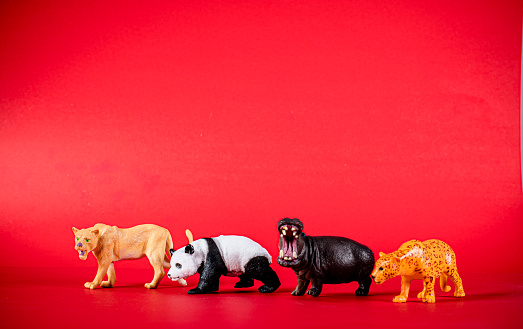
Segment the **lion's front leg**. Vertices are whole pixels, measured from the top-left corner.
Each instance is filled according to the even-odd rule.
[[[113,262],[109,265],[107,273],[108,279],[107,281],[103,281],[101,284],[102,287],[109,288],[113,287],[116,281],[115,271],[114,266],[114,262]]]
[[[98,260],[98,270],[96,275],[93,281],[91,282],[86,282],[84,285],[85,288],[94,289],[99,286],[100,286],[111,264],[111,262],[100,260]]]

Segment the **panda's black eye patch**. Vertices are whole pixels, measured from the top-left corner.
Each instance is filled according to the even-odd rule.
[[[183,266],[179,263],[176,263],[175,266],[176,268],[181,269],[182,267]]]

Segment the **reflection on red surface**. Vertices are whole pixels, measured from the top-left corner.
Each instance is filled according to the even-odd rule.
[[[409,301],[404,304],[392,303],[392,297],[400,292],[398,278],[379,286],[372,284],[369,296],[357,297],[354,293],[358,284],[325,285],[320,297],[290,295],[296,280],[292,271],[276,268],[284,285],[273,294],[258,294],[256,287],[247,289],[234,289],[233,285],[238,279],[222,278],[219,293],[206,295],[188,295],[187,291],[197,283],[197,275],[189,280],[189,287],[183,287],[164,279],[157,290],[148,290],[142,286],[153,272],[134,269],[122,270],[115,288],[103,288],[92,290],[83,288],[83,281],[91,277],[87,272],[68,269],[44,268],[36,273],[30,268],[0,268],[3,280],[0,284],[2,323],[6,328],[93,326],[100,328],[159,326],[174,325],[244,328],[293,327],[306,328],[351,326],[397,328],[413,327],[421,325],[428,328],[520,328],[519,314],[523,303],[523,276],[519,274],[463,275],[467,296],[463,298],[452,298],[452,292],[442,293],[436,286],[436,304],[421,303],[415,296],[421,289],[421,281],[414,281]]]

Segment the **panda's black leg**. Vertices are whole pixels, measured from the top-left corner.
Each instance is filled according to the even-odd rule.
[[[368,295],[371,283],[372,283],[372,279],[368,276],[358,281],[359,285],[359,287],[355,292],[357,296],[364,296]]]
[[[202,294],[207,293],[214,292],[219,290],[219,281],[221,274],[205,273],[205,271],[200,275],[200,279],[197,287],[188,291],[189,294]]]
[[[269,262],[266,257],[261,256],[252,258],[246,265],[245,268],[245,275],[260,281],[264,284],[258,290],[262,293],[270,293],[275,291],[281,284],[279,279],[276,273],[270,266]]]
[[[219,289],[219,280],[221,276],[227,274],[227,269],[219,252],[218,248],[213,240],[209,238],[203,238],[207,241],[209,248],[206,258],[198,270],[198,273],[200,273],[200,279],[197,287],[188,291],[189,294],[200,294],[218,291]]]
[[[237,288],[248,288],[253,286],[254,284],[254,279],[250,277],[245,274],[239,275],[240,281],[237,282],[234,287]]]

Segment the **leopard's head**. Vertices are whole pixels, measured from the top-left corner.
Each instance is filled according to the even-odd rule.
[[[374,269],[371,274],[372,279],[374,280],[376,284],[380,284],[391,278],[392,278],[398,275],[400,270],[400,258],[393,253],[387,254],[380,252],[379,254],[380,258],[376,261]]]
[[[85,229],[78,229],[73,226],[72,230],[75,236],[75,249],[78,251],[80,260],[86,260],[89,252],[96,248],[98,244],[99,234],[99,230],[92,227]]]

